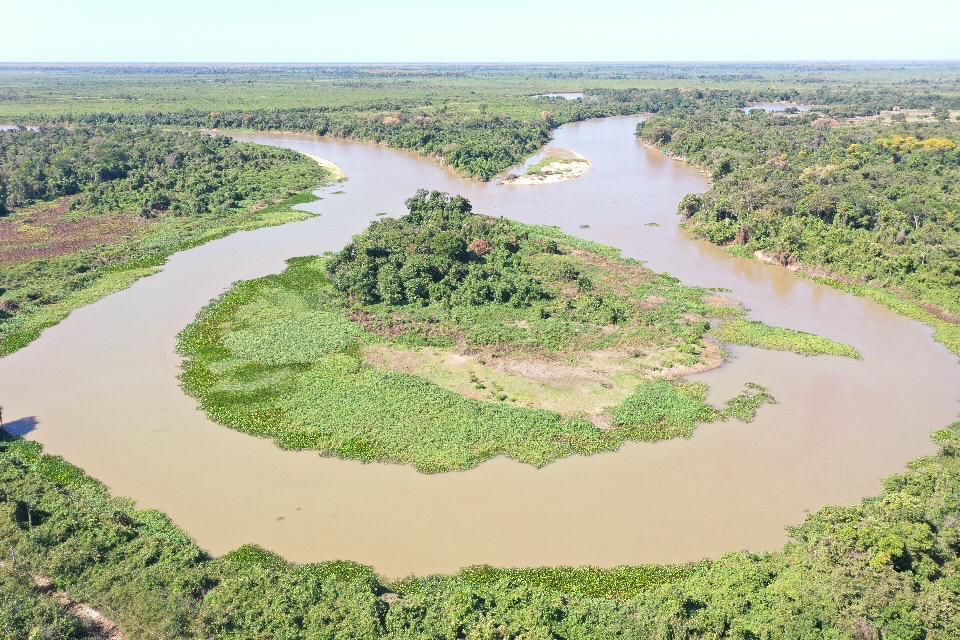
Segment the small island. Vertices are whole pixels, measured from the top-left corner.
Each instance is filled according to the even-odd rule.
[[[214,419],[234,429],[275,440],[284,449],[314,449],[343,458],[407,463],[424,472],[463,470],[500,454],[538,467],[565,456],[614,450],[627,440],[648,441],[691,436],[700,424],[736,418],[749,422],[760,405],[773,400],[760,384],[750,384],[719,408],[706,402],[706,385],[685,381],[682,376],[719,366],[726,359],[723,349],[711,338],[711,319],[742,321],[746,311],[715,291],[685,286],[671,276],[655,273],[609,247],[571,237],[551,227],[531,226],[473,213],[467,199],[422,190],[407,201],[408,213],[399,219],[379,219],[336,255],[293,259],[284,273],[242,283],[209,306],[180,336],[180,351],[186,358],[182,384]],[[832,343],[823,339],[826,353],[836,353]]]
[[[557,183],[577,178],[585,174],[591,166],[590,160],[577,153],[569,150],[551,148],[546,150],[544,158],[527,168],[526,173],[522,175],[510,174],[500,181],[504,184],[524,185]]]

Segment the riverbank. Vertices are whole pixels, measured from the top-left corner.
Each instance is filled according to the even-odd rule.
[[[461,180],[429,161],[373,144],[303,136],[258,134],[251,140],[282,145],[332,160],[351,176],[340,194],[304,206],[322,215],[297,223],[233,235],[173,256],[161,272],[77,312],[27,348],[0,360],[0,392],[6,417],[22,432],[102,479],[114,492],[166,512],[210,552],[221,555],[245,543],[259,543],[294,561],[357,558],[388,576],[454,571],[466,565],[525,566],[680,563],[738,548],[773,549],[784,542],[783,524],[799,522],[810,505],[852,503],[879,490],[881,479],[930,449],[927,431],[955,416],[956,360],[930,339],[927,329],[869,302],[793,276],[781,269],[736,258],[677,232],[676,204],[684,194],[705,188],[700,174],[632,141],[637,118],[617,118],[570,125],[557,130],[555,145],[579,150],[596,161],[590,173],[557,189],[516,189]],[[700,429],[693,438],[650,445],[628,444],[612,454],[566,458],[538,470],[497,457],[465,473],[422,475],[407,467],[318,457],[315,453],[282,451],[273,444],[212,424],[176,383],[180,365],[173,339],[213,299],[235,283],[283,271],[287,258],[340,250],[381,211],[397,216],[416,185],[462,194],[480,211],[533,224],[562,226],[563,231],[623,249],[625,256],[646,259],[648,268],[676,274],[686,286],[720,287],[751,308],[750,318],[818,334],[858,348],[865,360],[800,356],[733,346],[729,364],[697,377],[711,387],[709,401],[720,405],[751,380],[762,381],[780,404],[765,406],[749,427],[733,421]]]
[[[955,256],[943,249],[950,241],[929,244],[925,238],[930,234],[955,235],[947,221],[939,215],[885,218],[876,209],[910,210],[917,205],[913,187],[898,192],[888,189],[891,181],[916,187],[933,209],[949,209],[956,198],[951,177],[958,172],[955,156],[960,130],[956,122],[917,122],[897,134],[890,129],[909,125],[857,117],[854,124],[827,123],[807,116],[788,126],[763,123],[770,135],[785,137],[784,146],[793,151],[771,158],[765,147],[754,150],[751,126],[714,112],[693,123],[676,116],[649,123],[657,131],[666,126],[677,133],[677,141],[638,129],[638,137],[646,144],[689,162],[714,179],[705,194],[686,197],[680,207],[685,226],[696,236],[715,243],[735,255],[785,267],[795,274],[874,300],[896,312],[929,325],[939,342],[960,356],[960,304],[956,295]],[[736,203],[749,185],[780,183],[790,174],[809,190],[786,196],[764,191],[769,202]],[[749,148],[747,162],[755,176],[746,178],[743,170],[735,172],[728,146]],[[693,158],[684,157],[686,127],[706,136],[709,144],[692,149]],[[801,145],[816,144],[823,158],[813,162]],[[822,205],[826,208],[818,214],[792,215],[798,205],[805,211]],[[859,219],[846,219],[841,212],[860,206]],[[826,130],[826,143],[808,140]],[[896,170],[882,179],[877,172],[893,166]],[[711,211],[716,205],[723,209],[722,215]]]
[[[323,632],[363,640],[400,640],[423,637],[454,637],[443,612],[456,608],[456,636],[509,627],[547,636],[586,638],[645,637],[667,630],[679,636],[727,634],[731,628],[773,633],[785,627],[800,634],[874,637],[907,627],[946,638],[960,634],[957,616],[943,614],[958,606],[951,585],[960,562],[951,523],[960,517],[960,424],[934,432],[940,453],[914,462],[907,471],[885,482],[882,496],[848,507],[830,507],[807,516],[784,548],[768,554],[730,553],[717,560],[684,565],[600,568],[500,569],[478,566],[449,575],[386,581],[368,568],[347,561],[296,566],[260,548],[246,546],[213,560],[161,513],[135,509],[128,500],[112,498],[105,487],[76,468],[22,440],[0,437],[0,473],[6,517],[0,519],[0,538],[15,554],[21,567],[49,576],[88,604],[81,605],[101,622],[116,620],[127,635],[158,640],[199,639],[219,637],[260,638],[267,634],[299,639]],[[36,610],[34,603],[16,606],[17,617]],[[113,626],[111,638],[121,638],[123,632]],[[677,600],[699,606],[676,608]],[[925,509],[904,509],[904,505],[923,504]]]
[[[312,159],[326,171],[329,177],[329,182],[341,182],[347,179],[346,173],[336,164],[328,160],[313,154],[303,154]]]
[[[142,178],[143,166],[117,168],[111,181],[88,175],[90,168],[76,167],[77,192],[63,195],[53,186],[47,189],[45,173],[20,178],[34,180],[35,200],[7,199],[18,205],[0,220],[0,356],[24,347],[75,310],[129,286],[141,278],[155,273],[170,255],[236,232],[301,220],[306,215],[291,208],[314,199],[307,189],[320,185],[334,175],[298,156],[228,141],[209,143],[183,133],[148,130],[136,133],[110,130],[100,134],[117,146],[117,157],[123,160],[144,152],[140,147],[149,144],[151,156],[137,160],[151,167],[150,179]],[[93,153],[95,141],[90,132],[61,132],[54,128],[44,132],[4,132],[1,144],[26,158],[45,151],[47,146],[62,147],[78,155]],[[4,168],[12,174],[22,170],[12,164]],[[170,191],[169,184],[183,184],[180,189]]]

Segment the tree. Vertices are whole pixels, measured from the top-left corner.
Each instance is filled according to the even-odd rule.
[[[948,120],[950,115],[949,111],[944,105],[939,105],[934,108],[932,113],[933,117],[939,121],[944,122]]]

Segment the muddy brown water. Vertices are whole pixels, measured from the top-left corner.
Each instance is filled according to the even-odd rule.
[[[173,256],[161,273],[78,311],[23,350],[0,361],[0,402],[14,427],[104,481],[114,493],[167,513],[205,548],[218,555],[245,543],[257,543],[295,561],[349,559],[370,565],[387,577],[449,571],[479,563],[516,566],[682,562],[740,549],[771,550],[786,540],[785,527],[825,504],[849,504],[878,491],[883,477],[903,469],[908,460],[934,451],[928,433],[954,419],[960,406],[960,370],[953,355],[931,339],[931,330],[873,303],[793,276],[782,268],[731,257],[711,245],[689,239],[677,228],[676,206],[683,194],[707,188],[700,173],[634,141],[637,117],[588,121],[559,128],[553,145],[581,153],[594,163],[587,175],[565,183],[527,186],[468,183],[427,159],[366,143],[279,134],[250,134],[245,138],[323,156],[341,166],[351,178],[305,208],[321,215],[301,223],[237,234]],[[615,453],[565,459],[540,470],[500,458],[467,472],[423,476],[407,466],[359,463],[276,449],[271,441],[256,439],[210,422],[178,387],[175,337],[203,305],[234,282],[280,271],[288,257],[338,249],[382,211],[401,213],[403,200],[420,186],[467,195],[478,211],[562,227],[565,231],[616,246],[689,284],[727,288],[761,320],[818,333],[857,346],[866,360],[797,356],[734,346],[730,364],[703,376],[716,400],[733,395],[750,379],[768,386],[780,404],[762,407],[755,422],[701,426],[693,439],[625,446]]]

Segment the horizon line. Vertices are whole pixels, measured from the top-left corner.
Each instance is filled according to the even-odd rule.
[[[571,65],[594,64],[625,65],[673,64],[680,65],[707,64],[729,65],[740,64],[811,64],[840,63],[844,64],[883,63],[917,64],[924,63],[960,63],[960,58],[826,58],[822,59],[754,59],[732,60],[503,60],[371,60],[367,61],[357,60],[280,61],[260,60],[0,60],[0,66],[29,65],[75,65],[79,66],[96,65],[272,65],[346,65],[350,66],[369,65],[541,65]]]

